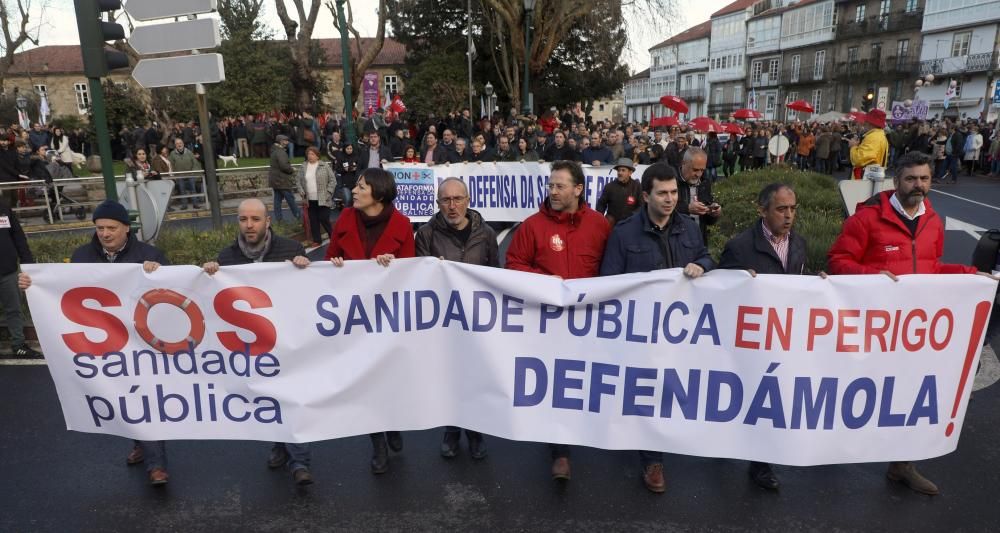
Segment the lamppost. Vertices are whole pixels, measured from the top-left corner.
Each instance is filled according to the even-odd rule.
[[[494,88],[490,82],[487,82],[484,88],[484,92],[486,96],[486,103],[485,101],[486,108],[484,111],[487,117],[492,118],[493,110],[493,102]]]
[[[524,69],[522,95],[522,110],[524,115],[530,114],[532,110],[529,100],[529,72],[531,41],[531,19],[537,0],[524,0],[525,18],[525,50]]]
[[[19,123],[22,116],[26,116],[26,111],[28,104],[28,100],[23,94],[19,92],[16,97],[15,104],[17,108],[21,113],[19,113]],[[22,127],[28,127],[21,123]]]
[[[354,101],[352,96],[351,83],[350,55],[348,31],[344,14],[344,5],[347,0],[337,0],[337,4],[338,16],[340,23],[342,63],[344,84],[345,116],[343,125],[346,141],[350,144],[356,143],[356,137],[353,119],[353,115]]]

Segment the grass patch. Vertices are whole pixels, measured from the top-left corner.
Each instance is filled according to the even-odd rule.
[[[799,206],[793,230],[807,240],[807,254],[806,269],[812,273],[827,269],[827,252],[840,232],[845,218],[836,180],[831,176],[809,172],[803,172],[786,167],[770,167],[762,170],[742,172],[715,185],[713,192],[717,202],[724,206],[723,214],[719,222],[710,228],[709,247],[713,257],[719,258],[726,242],[753,224],[758,218],[756,202],[759,191],[766,185],[776,182],[787,183],[795,189]]]

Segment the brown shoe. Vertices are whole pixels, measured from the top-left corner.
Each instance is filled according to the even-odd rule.
[[[570,480],[571,476],[570,463],[569,459],[565,457],[561,457],[554,460],[552,466],[552,478],[555,480]]]
[[[309,470],[305,467],[296,469],[293,473],[293,477],[296,484],[302,486],[309,485],[313,483],[313,479]]]
[[[891,462],[887,471],[887,477],[892,481],[903,483],[916,492],[933,496],[939,494],[939,489],[935,484],[921,475],[916,469],[911,462]]]
[[[141,444],[135,444],[131,452],[127,455],[126,462],[129,465],[133,465],[141,463],[144,461],[144,452]]]
[[[149,476],[150,484],[154,486],[164,485],[168,482],[169,476],[165,469],[161,468],[154,468],[149,472]]]
[[[663,467],[661,463],[654,463],[649,465],[644,469],[643,480],[645,485],[648,490],[654,493],[661,493],[665,492],[666,486],[665,479],[663,473]]]

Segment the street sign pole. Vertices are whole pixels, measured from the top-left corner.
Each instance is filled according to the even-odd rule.
[[[113,169],[111,145],[102,84],[100,78],[88,78],[91,97],[91,103],[98,146],[105,189],[106,199],[117,201],[118,197],[116,182]]]
[[[208,202],[210,206],[213,227],[217,230],[222,230],[222,222],[218,182],[216,172],[214,148],[212,142],[212,133],[208,115],[207,102],[204,85],[196,84],[197,102],[201,127],[204,164]]]

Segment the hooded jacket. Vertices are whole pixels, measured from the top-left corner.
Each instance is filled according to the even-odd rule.
[[[830,274],[876,274],[884,270],[896,275],[909,274],[949,274],[976,273],[976,267],[957,264],[946,264],[939,261],[943,253],[944,226],[940,218],[932,208],[928,199],[924,198],[925,214],[919,217],[916,231],[912,235],[890,203],[890,198],[896,191],[885,191],[856,206],[855,214],[845,221],[842,231],[828,253]]]
[[[605,218],[585,203],[581,203],[577,211],[571,214],[553,210],[547,198],[537,213],[527,218],[518,229],[506,254],[506,269],[558,276],[567,279],[594,277],[598,275],[610,228]]]
[[[466,214],[472,229],[467,242],[463,243],[454,235],[443,213],[439,211],[430,221],[419,228],[415,237],[416,256],[442,257],[447,260],[484,266],[499,267],[499,249],[496,232],[486,224],[479,212],[469,209]]]

